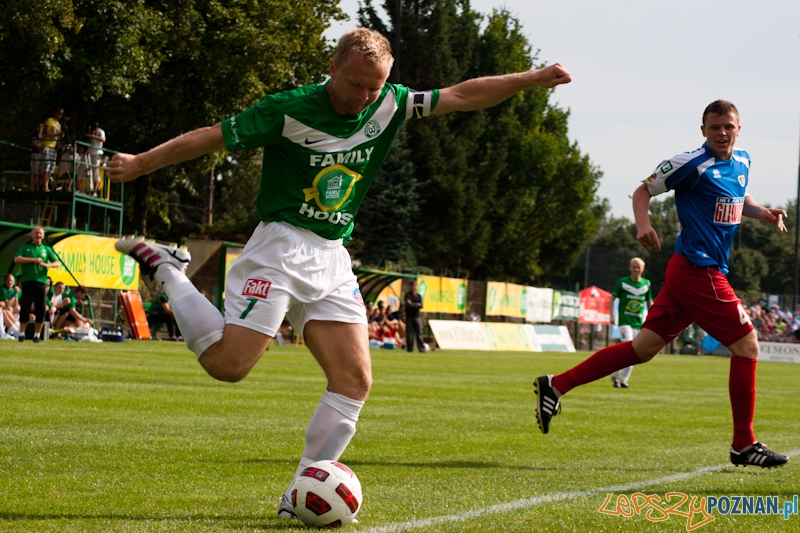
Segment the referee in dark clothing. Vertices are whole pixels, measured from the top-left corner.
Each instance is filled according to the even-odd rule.
[[[21,245],[14,258],[14,262],[21,264],[21,274],[19,278],[21,282],[20,313],[20,332],[19,341],[24,341],[26,337],[26,329],[29,318],[31,305],[33,302],[35,309],[35,324],[33,342],[39,343],[47,307],[46,291],[47,274],[48,268],[58,268],[61,264],[52,248],[42,244],[44,237],[44,231],[42,227],[38,226],[31,231],[31,243]]]

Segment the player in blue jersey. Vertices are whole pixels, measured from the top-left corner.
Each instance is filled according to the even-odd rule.
[[[675,244],[675,253],[668,263],[665,281],[639,334],[630,342],[620,343],[599,351],[563,374],[538,377],[534,383],[537,394],[537,420],[543,433],[548,433],[552,416],[560,412],[560,397],[576,387],[603,378],[622,368],[652,360],[663,348],[694,321],[731,350],[729,392],[733,415],[733,438],[729,456],[734,465],[768,467],[781,466],[790,460],[787,456],[775,453],[756,440],[753,430],[756,366],[759,349],[756,333],[749,318],[726,278],[731,245],[743,215],[762,220],[785,232],[785,210],[761,207],[747,192],[750,164],[748,153],[734,147],[740,130],[738,109],[730,102],[717,99],[704,110],[701,131],[706,140],[701,148],[663,161],[633,194],[633,208],[639,242],[650,251],[661,251],[659,239],[649,220],[649,203],[652,196],[673,190],[682,230]]]

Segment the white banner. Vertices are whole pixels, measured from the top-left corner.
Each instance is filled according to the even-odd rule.
[[[526,321],[534,323],[551,323],[553,315],[553,289],[544,288],[526,287],[527,303]]]
[[[488,351],[492,348],[482,323],[478,322],[435,320],[429,320],[429,324],[436,340],[438,346],[443,349],[464,350],[475,350]]]
[[[785,343],[759,342],[760,353],[759,357],[759,361],[770,361],[796,363],[800,363],[800,344]]]

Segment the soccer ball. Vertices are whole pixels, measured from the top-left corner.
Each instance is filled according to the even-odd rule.
[[[324,460],[311,464],[300,473],[292,489],[292,502],[296,516],[308,526],[315,527],[339,527],[352,523],[363,502],[360,482],[352,470],[340,462]]]

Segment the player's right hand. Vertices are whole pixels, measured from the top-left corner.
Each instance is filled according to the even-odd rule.
[[[660,241],[656,232],[651,226],[637,231],[637,241],[641,244],[649,251],[660,251],[661,249]]]
[[[123,153],[119,153],[114,155],[108,165],[108,175],[111,181],[116,182],[127,182],[139,177],[142,173],[139,168],[137,156]]]

